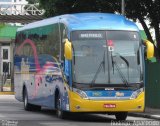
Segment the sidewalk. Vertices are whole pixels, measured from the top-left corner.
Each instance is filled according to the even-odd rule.
[[[153,119],[160,120],[160,109],[156,109],[147,107],[145,108],[145,112],[141,113],[129,113],[130,116],[140,117],[149,118]]]
[[[5,92],[0,92],[0,95],[14,95],[14,92],[8,91],[3,91]]]

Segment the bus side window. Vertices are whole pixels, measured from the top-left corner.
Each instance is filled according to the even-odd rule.
[[[65,25],[63,24],[60,25],[61,33],[60,31],[61,37],[61,45],[60,43],[61,47],[61,51],[60,49],[61,53],[60,51],[61,57],[61,65],[63,69],[65,63],[63,62],[65,62],[64,53],[64,42],[67,37],[67,29]]]

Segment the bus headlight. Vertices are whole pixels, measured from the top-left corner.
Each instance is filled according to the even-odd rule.
[[[79,89],[73,88],[73,92],[77,93],[80,97],[84,99],[88,99],[88,98],[87,94],[83,91]]]
[[[141,88],[133,92],[130,98],[131,99],[136,99],[139,95],[141,93],[144,91],[144,88]]]

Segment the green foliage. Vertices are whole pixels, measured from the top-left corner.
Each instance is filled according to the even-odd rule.
[[[36,0],[40,2],[40,7],[44,9],[46,11],[44,16],[49,17],[64,14],[72,13],[87,12],[99,12],[110,13],[114,13],[116,12],[121,13],[121,0]],[[158,47],[160,53],[160,26],[159,28],[160,22],[160,0],[125,0],[125,5],[126,3],[125,9],[125,13],[126,17],[134,20],[135,21],[139,20],[139,21],[142,25],[144,29],[148,39],[153,42],[153,40],[149,30],[150,28],[154,28],[155,30],[155,34]],[[148,27],[145,21],[146,20],[148,20],[150,23],[150,27]],[[27,0],[30,1],[35,1],[33,0]]]
[[[155,37],[156,37],[158,52],[160,56],[160,8],[159,10],[160,6],[160,0],[133,0],[135,1],[131,0],[125,0],[126,2],[126,16],[129,18],[136,20],[138,19],[142,25],[146,33],[149,40],[153,42],[154,42],[149,31],[150,28],[154,28],[155,32]],[[145,22],[145,20],[148,20],[150,24],[149,25],[150,27],[147,26]]]
[[[115,11],[116,3],[115,5],[112,1],[114,0],[108,0],[107,1],[101,0],[46,0],[48,1],[44,0],[39,0],[40,2],[40,6],[45,9],[46,13],[45,13],[47,17],[58,15],[69,13],[73,13],[88,12],[104,12],[113,13]],[[115,1],[119,1],[117,0],[115,0]]]
[[[39,0],[25,0],[28,1],[29,4],[32,4],[39,3]]]

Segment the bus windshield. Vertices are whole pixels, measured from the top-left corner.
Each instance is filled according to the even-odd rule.
[[[141,80],[142,68],[141,51],[140,44],[140,38],[138,33],[137,32],[129,31],[74,31],[72,33],[73,55],[73,64],[72,62],[73,68],[73,80],[75,83],[90,84],[124,84],[139,83],[143,80]]]

